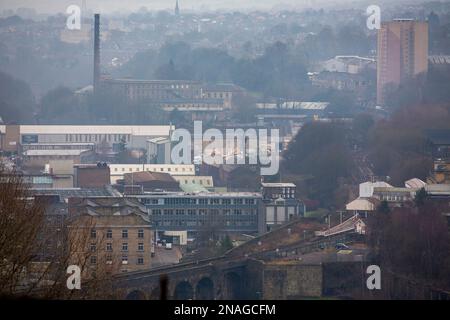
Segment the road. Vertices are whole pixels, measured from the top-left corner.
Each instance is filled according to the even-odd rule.
[[[370,162],[366,153],[360,150],[355,150],[357,151],[352,151],[352,156],[355,167],[352,174],[352,177],[355,184],[359,184],[364,182],[371,181],[374,175],[372,170],[373,166]]]

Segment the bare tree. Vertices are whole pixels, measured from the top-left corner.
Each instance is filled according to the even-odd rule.
[[[81,225],[78,217],[66,217],[55,226],[51,224],[51,215],[48,215],[49,205],[45,198],[34,197],[27,186],[16,172],[7,172],[0,166],[0,295],[4,297],[28,297],[48,299],[81,299],[114,298],[113,283],[113,276],[117,266],[107,263],[105,254],[98,253],[105,249],[102,237],[95,239],[95,248],[92,247],[91,230],[95,229],[94,219],[83,217]],[[66,282],[69,276],[66,271],[69,265],[77,265],[82,271],[83,286],[81,290],[68,290]],[[100,259],[96,260],[99,255]]]

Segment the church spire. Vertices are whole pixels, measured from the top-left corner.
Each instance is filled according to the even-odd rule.
[[[176,0],[175,12],[175,16],[176,14],[178,16],[180,13],[178,0]]]

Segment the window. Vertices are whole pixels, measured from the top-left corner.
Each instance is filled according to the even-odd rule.
[[[144,243],[138,243],[138,251],[144,251]]]
[[[137,264],[139,265],[143,265],[144,263],[144,258],[142,257],[138,257]]]
[[[111,239],[112,237],[112,230],[110,229],[108,229],[106,234],[106,238]]]
[[[97,263],[97,257],[95,256],[91,256],[90,259],[90,263],[94,265]]]
[[[109,252],[113,251],[112,243],[107,243],[106,246],[106,251],[110,251]]]
[[[128,243],[122,243],[122,251],[128,251]]]
[[[111,255],[107,255],[106,260],[106,264],[112,264],[112,256]]]
[[[245,199],[245,204],[251,205],[255,204],[255,200],[253,199]]]
[[[91,238],[94,239],[96,238],[96,230],[95,229],[91,229]]]
[[[138,232],[138,238],[144,238],[144,230],[143,229],[139,229]]]
[[[122,232],[122,238],[128,238],[128,230],[127,229],[123,229]]]
[[[91,243],[90,246],[90,250],[91,252],[95,252],[96,250],[96,244],[95,243]]]
[[[128,256],[127,255],[123,255],[122,258],[122,264],[124,265],[128,264]]]

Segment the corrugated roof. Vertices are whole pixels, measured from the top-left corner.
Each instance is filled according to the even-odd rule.
[[[426,183],[420,179],[416,178],[414,178],[405,182],[405,186],[408,188],[418,189],[422,188],[426,186]]]

